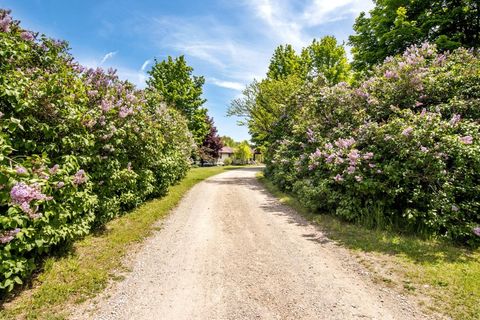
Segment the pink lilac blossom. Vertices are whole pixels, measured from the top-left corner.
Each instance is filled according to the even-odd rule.
[[[73,178],[73,183],[76,185],[80,185],[86,182],[87,180],[87,176],[86,178],[85,172],[82,168],[81,170],[77,171]]]
[[[19,227],[18,229],[17,227],[16,229],[3,232],[4,233],[0,234],[0,242],[1,244],[5,244],[13,240],[15,237],[20,231]]]
[[[10,30],[10,25],[12,21],[11,17],[7,15],[1,19],[0,20],[0,31],[3,32],[8,33]]]
[[[363,177],[358,175],[356,175],[355,178],[356,181],[359,182],[363,181]]]
[[[347,139],[338,139],[335,143],[336,146],[340,148],[344,148],[345,149],[351,146],[355,143],[355,139],[353,138],[349,138]]]
[[[422,106],[424,104],[422,102],[416,101],[415,106],[418,107]]]
[[[376,166],[376,164],[370,163],[367,165],[371,168],[375,168]]]
[[[22,182],[17,182],[11,190],[10,195],[13,204],[19,205],[23,212],[27,213],[32,219],[38,218],[42,214],[37,213],[38,207],[33,211],[30,206],[31,201],[36,200],[44,200],[48,201],[53,199],[52,197],[48,197],[40,191],[40,187],[36,184],[30,186]]]
[[[461,120],[461,116],[458,114],[454,114],[449,122],[450,124],[450,125],[454,126]]]
[[[32,33],[27,31],[25,31],[20,34],[22,35],[20,35],[23,40],[29,41],[33,41],[34,39],[34,37]]]
[[[58,171],[59,169],[59,165],[57,164],[56,164],[51,168],[50,167],[49,172],[51,175],[55,175]]]
[[[408,127],[402,131],[402,135],[407,136],[407,137],[410,136],[411,132],[412,134],[413,129],[412,127]]]
[[[330,143],[326,143],[325,146],[325,148],[329,150],[333,149],[333,145]]]
[[[315,138],[314,133],[309,127],[307,130],[307,134],[308,142],[312,143],[315,142]]]
[[[350,165],[347,169],[348,174],[353,174],[355,172],[356,168],[357,167],[351,166]]]
[[[311,158],[313,159],[317,159],[321,157],[322,157],[322,152],[317,148],[315,152],[311,154]]]
[[[354,166],[355,164],[356,166],[357,161],[360,157],[360,155],[356,149],[352,149],[348,155],[349,161],[350,159],[350,164]]]
[[[339,174],[338,174],[333,178],[336,182],[340,182],[344,180],[344,178]]]
[[[473,139],[472,136],[468,135],[469,136],[466,136],[459,138],[462,143],[467,144],[471,144],[473,143]]]
[[[421,146],[420,149],[422,152],[426,153],[430,150],[429,149],[423,146]]]
[[[61,181],[57,183],[56,187],[59,189],[64,187],[65,183],[62,181]]]
[[[473,228],[473,233],[478,236],[480,236],[480,226],[476,226],[478,227]]]
[[[388,79],[397,79],[398,77],[397,73],[393,71],[389,70],[387,70],[384,74],[384,76]]]
[[[325,161],[328,163],[332,163],[336,157],[336,156],[335,154],[332,154],[328,155],[328,156]]]
[[[18,175],[23,175],[28,174],[28,172],[26,168],[22,166],[17,166],[16,165],[15,170]]]
[[[363,159],[368,160],[372,159],[374,155],[372,152],[368,152],[363,155]]]
[[[426,108],[423,108],[420,114],[420,116],[424,117],[426,114]]]
[[[113,108],[113,107],[110,101],[106,100],[102,100],[101,105],[102,106],[100,106],[103,112],[107,112]]]

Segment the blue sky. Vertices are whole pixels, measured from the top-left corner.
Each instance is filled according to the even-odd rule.
[[[235,118],[226,117],[226,111],[232,99],[241,95],[241,90],[255,78],[259,79],[264,77],[273,50],[280,44],[289,43],[299,50],[310,43],[312,39],[334,34],[340,41],[346,41],[352,30],[354,19],[362,11],[367,11],[373,7],[372,0],[229,0],[199,1],[174,0],[170,1],[157,0],[135,1],[111,0],[107,1],[23,0],[0,0],[0,7],[12,9],[13,17],[20,20],[25,28],[44,33],[51,37],[66,40],[70,43],[72,53],[79,62],[90,67],[112,67],[118,69],[119,76],[143,87],[153,58],[162,59],[169,55],[176,56],[184,54],[189,64],[194,67],[194,74],[206,77],[204,94],[207,101],[206,105],[221,135],[228,135],[237,140],[249,139],[248,129],[237,126]]]

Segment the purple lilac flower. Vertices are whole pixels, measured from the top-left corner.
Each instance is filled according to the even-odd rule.
[[[87,93],[87,94],[89,97],[93,97],[97,95],[98,93],[98,91],[96,90],[89,90]]]
[[[134,113],[134,109],[132,108],[121,107],[121,108],[119,112],[119,116],[120,118],[124,118]]]
[[[110,101],[106,100],[102,100],[101,105],[102,106],[100,106],[103,112],[107,112],[113,108],[113,107]]]
[[[402,135],[407,136],[407,137],[410,136],[410,135],[413,130],[413,128],[412,127],[408,127],[402,131]]]
[[[368,160],[372,159],[374,155],[372,152],[368,152],[363,155],[363,159]]]
[[[322,156],[322,152],[317,148],[315,152],[311,154],[311,157],[315,159],[316,158],[320,158]]]
[[[347,169],[348,174],[353,174],[355,172],[356,168],[355,166],[349,166]]]
[[[330,154],[330,156],[329,154],[325,160],[327,163],[332,163],[335,158],[336,158],[336,155],[334,154]]]
[[[64,187],[65,183],[62,181],[61,181],[57,183],[56,187],[59,189]]]
[[[39,186],[35,184],[31,186],[28,185],[23,182],[17,182],[11,190],[10,195],[13,204],[19,205],[23,212],[29,214],[31,218],[35,213],[30,206],[30,202],[34,200],[45,200],[47,201],[52,199],[52,197],[49,197],[42,193]]]
[[[468,136],[461,137],[460,140],[462,143],[467,144],[471,144],[473,143],[473,139],[472,136],[468,135]]]
[[[336,182],[340,182],[344,180],[344,178],[339,174],[338,174],[333,178]]]
[[[79,185],[85,183],[87,180],[87,176],[86,178],[85,172],[82,168],[81,170],[77,171],[73,178],[73,182],[75,185]]]
[[[415,106],[418,107],[422,106],[424,104],[422,102],[416,101]]]
[[[387,70],[384,74],[384,76],[388,79],[394,79],[398,78],[398,77],[397,73],[394,72],[390,70]]]
[[[426,108],[423,108],[420,114],[421,117],[422,115],[422,117],[426,115]]]
[[[3,32],[8,33],[10,30],[10,25],[12,21],[11,17],[7,15],[1,19],[0,20],[0,31]]]
[[[33,41],[34,39],[34,37],[32,33],[27,31],[25,31],[20,34],[22,35],[20,35],[23,40],[29,41]]]
[[[350,159],[350,164],[354,166],[355,164],[356,166],[357,161],[360,157],[360,155],[356,149],[352,149],[348,155],[349,161]]]
[[[19,228],[15,228],[17,229],[7,231],[0,234],[0,242],[1,244],[5,244],[13,240],[17,234],[21,231]]]
[[[355,139],[353,138],[349,138],[347,139],[339,139],[334,143],[340,148],[347,148],[354,144],[355,143]]]
[[[420,149],[422,152],[426,153],[430,150],[429,149],[423,146],[421,146]]]
[[[312,143],[315,142],[315,138],[314,133],[309,127],[307,130],[307,134],[308,142]]]
[[[454,126],[461,120],[461,116],[458,114],[454,114],[449,122],[450,124],[450,125]]]
[[[337,155],[336,154],[335,163],[336,164],[340,164],[344,163],[344,160],[341,156]]]
[[[57,173],[59,169],[59,165],[57,164],[56,164],[51,168],[50,167],[49,172],[52,176],[53,175]]]
[[[15,170],[18,175],[23,175],[28,174],[28,172],[26,168],[22,166],[17,166],[16,165]]]
[[[325,148],[329,150],[333,149],[333,145],[330,143],[326,143],[325,146]]]
[[[376,166],[376,164],[370,163],[367,165],[371,168],[375,168]]]
[[[473,228],[473,233],[478,236],[480,236],[480,226],[476,226],[478,227]]]

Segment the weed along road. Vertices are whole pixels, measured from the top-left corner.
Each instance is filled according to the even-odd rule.
[[[274,197],[267,193],[255,177],[259,168],[244,168],[223,173],[198,184],[186,196],[154,235],[147,240],[131,260],[131,269],[122,280],[113,284],[95,303],[91,303],[79,318],[108,319],[328,319],[426,319],[407,299],[387,289],[374,284],[367,273],[355,262],[346,250],[333,243],[318,230],[291,209],[279,203]]]

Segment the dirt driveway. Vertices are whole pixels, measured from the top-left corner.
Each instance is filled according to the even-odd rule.
[[[247,168],[220,174],[196,185],[186,196],[155,235],[149,239],[133,259],[131,271],[122,282],[115,283],[103,296],[91,318],[98,319],[339,319],[424,319],[423,315],[419,312],[402,297],[392,291],[376,286],[356,263],[346,250],[333,243],[314,227],[290,209],[280,204],[256,181],[255,176],[259,169]]]

